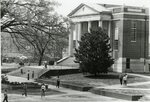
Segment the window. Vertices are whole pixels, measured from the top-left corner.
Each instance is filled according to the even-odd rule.
[[[114,49],[117,50],[118,50],[118,40],[115,40],[114,43]]]
[[[126,58],[126,68],[129,69],[130,69],[130,58]]]
[[[119,28],[118,21],[116,21],[115,24],[115,31],[114,35],[115,33],[114,38],[114,49],[117,50],[118,50],[118,45],[119,33]]]
[[[137,29],[137,24],[134,20],[132,23],[131,21],[131,41],[134,41],[135,43],[136,39]]]

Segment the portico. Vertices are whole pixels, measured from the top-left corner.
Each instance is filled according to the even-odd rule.
[[[110,10],[102,9],[97,10],[93,9],[87,5],[81,4],[80,6],[75,9],[77,10],[75,10],[68,15],[71,19],[73,23],[72,23],[71,27],[72,27],[71,31],[72,30],[69,36],[69,46],[70,44],[69,49],[69,55],[72,56],[74,52],[74,48],[76,48],[80,45],[78,45],[78,41],[82,40],[81,39],[82,34],[89,32],[90,32],[90,29],[94,29],[92,30],[99,28],[97,27],[101,27],[105,26],[106,30],[110,33],[111,26],[108,25],[110,25],[111,21],[111,19]],[[107,26],[110,26],[108,27],[109,29],[108,31]],[[71,40],[72,39],[74,40]]]

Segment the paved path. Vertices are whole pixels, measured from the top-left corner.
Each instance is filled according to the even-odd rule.
[[[101,87],[97,87],[97,88],[101,88],[114,89],[125,89],[123,88],[130,89],[134,89],[132,88],[128,88],[131,86],[144,85],[150,85],[150,76],[149,76],[138,74],[127,73],[128,75],[132,75],[145,78],[149,79],[149,81],[145,82],[140,82],[130,83],[126,86],[118,84],[117,85],[113,85],[104,87],[99,86]],[[137,88],[135,89],[144,90],[144,87],[143,89],[139,88]],[[150,90],[150,89],[145,88],[145,90]]]
[[[54,102],[117,102],[115,101],[120,102],[131,102],[129,101],[124,100],[108,97],[102,96],[94,94],[89,92],[85,92],[77,91],[65,88],[59,87],[61,88],[56,88],[55,86],[51,85],[48,86],[48,87],[54,90],[60,91],[65,93],[64,94],[54,95],[49,95],[42,99],[41,98],[40,96],[31,95],[27,97],[24,98],[23,96],[17,94],[13,94],[9,95],[9,98],[10,102],[51,102],[49,101]],[[140,89],[142,88],[131,88],[119,85],[114,85],[110,86],[103,87],[103,88],[119,89],[134,90],[150,90],[150,89],[144,88]],[[35,80],[29,80],[29,81],[25,78],[18,77],[12,76],[8,76],[8,79],[11,81],[17,81],[21,82],[23,81],[32,82]],[[128,84],[128,86],[145,85],[150,84],[150,81],[146,82],[139,82]],[[150,101],[150,96],[149,94],[143,97],[140,101]],[[137,74],[133,74],[136,76],[138,76],[146,78],[150,78],[150,76],[141,75]],[[130,75],[134,75],[129,73],[128,73]],[[102,87],[98,87],[98,88],[102,88]],[[3,95],[2,93],[2,97],[3,99]]]
[[[138,88],[137,86],[141,85],[141,86],[148,85],[149,87],[150,83],[150,80],[146,82],[138,82],[134,83],[130,83],[126,86],[122,85],[117,84],[119,85],[114,85],[103,87],[95,87],[98,88],[113,89],[120,89],[133,91],[131,90],[135,91],[133,90],[138,91],[136,90],[140,91],[144,91],[146,94],[138,101],[141,102],[146,102],[144,101],[150,102],[150,87],[146,88],[148,87],[144,87],[140,88],[141,87]],[[143,75],[139,74],[127,73],[128,75],[132,75],[145,78],[150,79],[150,76]],[[137,88],[133,88],[130,86],[136,86],[136,87]]]
[[[115,101],[122,102],[131,102],[129,101],[124,100],[120,99],[119,99],[108,97],[98,95],[88,92],[83,92],[74,90],[61,87],[60,88],[56,88],[56,86],[52,85],[48,85],[48,87],[54,90],[56,90],[64,93],[65,94],[49,95],[44,98],[39,97],[41,96],[30,95],[27,97],[23,97],[22,95],[14,94],[10,94],[8,95],[9,97],[10,102],[44,102],[42,101],[47,102],[114,102],[112,101],[117,102]],[[10,81],[14,81],[18,80],[16,81],[21,82],[24,80],[25,81],[31,82],[34,80],[29,80],[29,81],[24,78],[19,77],[11,76],[8,75],[8,79],[12,80]],[[2,95],[2,100],[3,98],[3,93]]]

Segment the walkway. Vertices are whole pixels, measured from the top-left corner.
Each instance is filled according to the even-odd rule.
[[[42,99],[41,98],[40,96],[31,95],[27,97],[24,98],[23,96],[17,94],[13,94],[9,95],[9,100],[11,100],[11,102],[28,102],[26,101],[33,102],[50,102],[48,101],[55,102],[117,102],[115,101],[122,102],[131,102],[129,101],[108,97],[103,96],[94,94],[89,92],[83,92],[70,89],[59,87],[61,88],[56,88],[56,86],[52,85],[48,85],[49,88],[55,90],[59,91],[64,93],[65,94],[49,95]],[[139,82],[128,84],[128,86],[127,87],[119,85],[115,85],[103,87],[96,87],[98,88],[117,89],[134,90],[145,90],[150,91],[150,87],[149,89],[145,88],[129,88],[129,86],[145,85],[149,85],[150,83],[150,81],[146,82]],[[13,76],[9,76],[8,74],[8,79],[11,81],[16,81],[23,82],[27,81],[28,82],[32,82],[35,80],[29,80],[29,81],[25,78],[17,77]],[[140,99],[140,101],[150,100],[150,94],[149,94]],[[139,77],[149,78],[150,80],[150,76],[141,75],[137,74],[134,74],[135,76],[141,76]],[[129,75],[133,75],[133,74],[129,73],[127,74]],[[3,98],[3,93],[2,95],[2,100]]]
[[[146,78],[149,79],[149,81],[146,82],[136,82],[136,83],[130,83],[126,86],[118,84],[118,85],[111,85],[111,86],[106,86],[106,87],[97,87],[97,88],[107,88],[107,89],[131,89],[131,88],[127,88],[131,86],[138,86],[138,85],[150,85],[150,76],[142,75],[140,74],[127,73],[128,75],[134,75],[135,76]],[[142,89],[141,88],[135,88],[140,90],[144,90],[144,88]],[[150,88],[148,89],[147,88],[145,90],[150,90]],[[133,89],[133,88],[132,88]]]
[[[39,96],[31,95],[27,97],[21,96],[23,95],[13,94],[9,94],[8,97],[9,95],[9,100],[12,102],[114,102],[112,101],[117,102],[115,101],[123,102],[131,102],[129,101],[124,100],[120,99],[119,99],[108,97],[98,95],[88,92],[83,92],[74,90],[61,87],[60,88],[56,88],[56,86],[52,85],[48,85],[49,88],[57,91],[63,92],[65,94],[49,95],[44,98],[42,98]],[[31,82],[34,80],[29,80],[29,81],[25,78],[17,77],[8,75],[8,79],[12,81],[23,82],[24,80],[24,82],[26,81]],[[2,100],[3,98],[3,93],[2,95]]]
[[[143,91],[144,92],[144,96],[139,100],[141,102],[150,101],[150,80],[150,76],[143,75],[139,74],[127,73],[128,75],[132,75],[145,78],[149,79],[149,81],[145,82],[142,82],[130,83],[126,86],[118,84],[119,85],[114,85],[103,87],[95,87],[98,88],[111,89],[115,89],[113,90],[118,89],[116,90],[121,89],[127,92],[128,90],[132,92],[133,91],[139,92],[139,93]],[[146,87],[147,86],[149,87]]]

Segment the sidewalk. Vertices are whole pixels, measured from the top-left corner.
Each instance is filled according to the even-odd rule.
[[[49,88],[57,91],[63,92],[65,94],[49,95],[44,98],[42,100],[40,96],[38,96],[32,95],[24,98],[23,96],[20,96],[16,94],[13,94],[9,95],[9,100],[11,100],[11,102],[42,102],[42,101],[45,102],[50,102],[48,101],[55,102],[117,102],[115,101],[120,102],[130,102],[132,101],[128,101],[120,99],[108,97],[103,96],[94,94],[90,92],[83,92],[74,90],[61,87],[60,88],[56,88],[56,86],[52,85],[48,85]],[[117,89],[134,90],[145,90],[150,91],[150,89],[144,88],[140,89],[142,88],[131,88],[122,86],[118,84],[119,85],[114,85],[103,87],[96,87],[99,88],[113,89]],[[25,78],[24,78],[13,76],[8,75],[8,79],[11,81],[24,82],[34,82],[34,80],[31,80],[33,79],[28,80]],[[139,82],[128,84],[128,86],[145,85],[150,84],[150,81],[146,81],[148,82]],[[150,78],[150,76],[141,75],[137,74],[134,74],[128,73],[128,75],[133,75],[142,77],[146,78]],[[145,98],[140,99],[140,101],[150,100],[150,96],[148,93],[147,95],[143,97]]]
[[[49,95],[44,98],[42,98],[39,96],[34,95],[30,95],[27,97],[22,96],[17,94],[8,94],[9,98],[8,97],[9,101],[14,102],[43,102],[41,101],[46,102],[51,102],[49,101],[54,102],[114,102],[112,101],[117,102],[115,101],[122,102],[131,102],[129,101],[128,101],[120,99],[114,98],[103,96],[97,95],[90,92],[83,92],[74,90],[61,87],[60,88],[56,88],[56,86],[52,85],[48,85],[49,88],[57,91],[63,92],[64,94]],[[9,76],[8,74],[8,78],[10,81],[25,82],[32,82],[35,80],[29,80],[29,81],[25,78],[16,77],[14,76]],[[2,96],[2,100],[3,98],[3,94],[1,94]]]
[[[129,84],[127,84],[127,86],[121,85],[120,84],[117,84],[117,85],[106,86],[106,87],[96,87],[96,88],[107,88],[107,89],[133,89],[133,88],[128,88],[128,86],[147,85],[148,84],[149,85],[150,84],[150,76],[141,75],[141,74],[133,74],[133,73],[127,73],[128,75],[134,75],[134,76],[143,77],[143,78],[148,78],[149,79],[149,81],[146,82],[136,82],[136,83],[129,83]],[[150,90],[150,89],[148,89],[146,88],[146,89],[140,89],[140,88],[136,88],[136,89],[140,89],[140,90]],[[119,80],[119,79],[118,80]],[[135,89],[135,88],[134,88]]]

